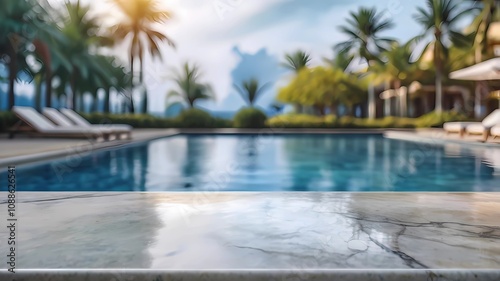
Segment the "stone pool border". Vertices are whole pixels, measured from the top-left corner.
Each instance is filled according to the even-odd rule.
[[[178,281],[195,281],[228,280],[254,281],[267,280],[271,281],[298,280],[305,280],[328,281],[332,280],[355,281],[373,281],[377,280],[392,281],[398,281],[402,280],[409,281],[443,281],[447,280],[462,281],[495,281],[500,280],[500,270],[445,270],[441,269],[431,270],[388,270],[374,269],[362,270],[348,269],[324,270],[320,269],[316,270],[132,270],[126,270],[120,269],[112,270],[96,269],[92,270],[84,269],[71,269],[65,270],[49,269],[45,270],[39,269],[24,269],[14,274],[4,271],[0,272],[0,280],[9,280],[13,277],[19,281],[30,280],[63,281],[69,280],[76,281],[123,281],[141,281],[145,280],[158,281],[165,280]]]

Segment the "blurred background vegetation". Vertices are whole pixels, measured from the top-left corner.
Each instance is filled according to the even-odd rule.
[[[112,0],[123,20],[112,26],[104,26],[101,19],[91,12],[91,6],[75,1],[67,1],[61,7],[54,7],[42,1],[30,0],[6,0],[0,12],[0,63],[7,68],[5,77],[0,75],[0,82],[8,85],[7,111],[16,104],[15,82],[29,74],[35,87],[35,108],[50,107],[69,107],[81,112],[87,111],[85,116],[92,122],[101,123],[105,120],[140,127],[165,128],[173,127],[188,128],[242,127],[343,128],[400,128],[437,127],[448,121],[481,118],[473,109],[477,104],[486,108],[482,115],[498,107],[499,96],[489,92],[500,89],[498,82],[480,83],[449,80],[448,73],[495,57],[492,46],[499,43],[499,36],[494,31],[500,24],[500,1],[492,0],[474,1],[426,0],[424,6],[408,16],[420,24],[423,32],[405,43],[382,35],[394,27],[391,19],[374,9],[362,7],[350,13],[349,18],[338,27],[350,39],[333,46],[334,57],[325,59],[322,66],[310,66],[311,54],[301,50],[283,56],[283,66],[291,71],[292,77],[276,94],[276,101],[273,107],[277,116],[267,118],[268,110],[257,108],[255,103],[269,85],[252,77],[233,87],[247,105],[231,120],[214,117],[196,107],[197,101],[216,98],[211,85],[200,80],[202,76],[199,67],[193,63],[185,63],[170,79],[175,82],[175,88],[166,93],[169,107],[179,104],[184,110],[176,118],[164,118],[148,115],[148,93],[144,84],[145,54],[162,61],[161,50],[164,46],[176,48],[174,40],[154,26],[168,22],[172,12],[160,9],[157,0]],[[119,44],[128,47],[128,61],[122,62],[108,51]],[[0,113],[0,130],[4,130],[16,120],[9,111]],[[119,111],[111,110],[111,91],[120,95]],[[93,97],[91,110],[84,110],[84,95]],[[141,97],[139,104],[135,104],[133,96],[138,91]],[[469,20],[465,28],[459,28],[462,20]]]

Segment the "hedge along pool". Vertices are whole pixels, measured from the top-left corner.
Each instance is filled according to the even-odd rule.
[[[500,148],[478,148],[470,149],[456,144],[434,145],[387,139],[379,135],[301,135],[268,136],[254,135],[179,135],[112,150],[95,152],[79,159],[68,160],[67,158],[35,165],[17,167],[17,191],[235,191],[306,191],[363,192],[391,191],[400,192],[443,192],[500,191]],[[0,175],[6,179],[6,171]],[[6,187],[1,185],[4,192]]]

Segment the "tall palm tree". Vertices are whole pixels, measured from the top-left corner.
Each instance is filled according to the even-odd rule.
[[[462,46],[468,41],[466,37],[456,29],[457,22],[465,15],[471,11],[456,1],[450,0],[426,0],[426,8],[418,7],[417,12],[414,16],[416,20],[424,29],[423,34],[417,39],[425,39],[429,38],[427,48],[433,48],[433,61],[436,73],[436,77],[435,81],[436,87],[436,95],[435,110],[439,115],[442,111],[442,83],[444,72],[445,61],[448,57],[448,53],[450,45],[449,41],[453,42],[455,46]]]
[[[177,84],[178,90],[174,90],[170,91],[167,95],[167,100],[173,97],[179,97],[187,103],[190,108],[194,107],[196,101],[199,100],[214,99],[213,92],[209,84],[199,82],[200,75],[198,66],[185,63],[183,67],[181,72],[176,74],[176,75],[172,80]]]
[[[47,12],[37,1],[31,0],[19,0],[17,1],[4,1],[0,10],[0,55],[4,55],[8,58],[7,62],[7,66],[9,70],[8,83],[8,97],[9,101],[8,108],[12,108],[15,103],[14,85],[23,60],[25,59],[25,55],[34,52],[27,47],[35,40],[40,39],[47,39],[47,36],[57,36],[57,32],[53,29],[53,25],[47,24]]]
[[[311,58],[309,54],[301,50],[299,50],[294,53],[285,55],[285,59],[286,61],[282,65],[289,69],[293,70],[297,73],[302,69],[308,67],[309,63],[311,60]]]
[[[248,106],[253,107],[256,101],[259,97],[261,95],[267,90],[270,85],[269,83],[263,84],[265,85],[260,86],[258,80],[254,78],[251,79],[246,81],[243,81],[241,87],[239,85],[235,84],[233,86],[241,96],[243,99],[248,105]]]
[[[480,63],[483,59],[484,55],[489,55],[488,40],[487,36],[491,23],[500,21],[500,1],[496,0],[479,0],[474,3],[480,5],[481,9],[470,26],[467,32],[475,34],[472,51],[474,52],[474,57],[475,63]],[[476,109],[474,110],[476,118],[480,118],[482,94],[483,89],[482,85],[485,82],[477,81],[475,89],[475,104]]]
[[[353,59],[352,55],[348,54],[347,50],[339,52],[335,52],[333,59],[329,59],[325,58],[324,61],[329,65],[335,69],[339,69],[345,72],[346,71],[350,65]]]
[[[394,40],[390,38],[382,37],[380,33],[393,27],[393,22],[389,19],[385,19],[383,14],[377,12],[374,8],[370,9],[361,7],[357,12],[351,12],[346,25],[340,27],[340,31],[349,37],[347,41],[340,43],[335,46],[336,51],[345,52],[357,57],[367,63],[369,68],[376,61],[380,61],[379,57],[380,53],[388,49]],[[369,118],[375,118],[375,96],[373,87],[369,87]]]
[[[478,1],[473,1],[480,5],[481,9],[470,26],[468,32],[475,33],[474,42],[475,59],[477,63],[481,62],[484,54],[488,54],[487,34],[491,24],[494,22],[500,21],[500,0],[480,0]]]
[[[168,36],[161,32],[157,31],[154,27],[155,24],[162,23],[171,18],[170,12],[159,8],[159,0],[113,0],[121,11],[125,16],[125,21],[115,26],[115,38],[122,40],[130,37],[130,49],[129,54],[131,74],[134,75],[134,59],[138,57],[140,70],[139,79],[139,83],[143,83],[143,73],[144,69],[143,62],[145,50],[148,50],[149,54],[153,56],[162,59],[159,43],[166,42],[170,47],[175,47],[174,43]],[[143,111],[147,112],[147,93],[144,91],[143,106]],[[131,83],[132,88],[136,85],[132,76]],[[134,112],[133,104],[131,105],[132,112]]]
[[[70,85],[72,93],[72,107],[75,109],[80,91],[79,86],[84,88],[85,84],[81,81],[89,81],[93,75],[107,75],[104,70],[98,66],[97,58],[94,55],[99,47],[111,45],[111,41],[107,36],[100,35],[101,31],[99,20],[95,16],[91,16],[89,5],[82,5],[79,0],[75,2],[66,1],[64,13],[61,17],[64,23],[62,30],[62,34],[66,37],[68,42],[64,47],[64,54],[69,59],[71,67],[70,71]]]
[[[311,59],[310,55],[302,50],[299,50],[294,53],[285,55],[285,62],[281,64],[287,68],[295,72],[296,76],[303,69],[307,68]],[[302,105],[300,104],[296,104],[294,105],[296,113],[302,113],[304,109]]]
[[[407,44],[401,45],[395,42],[391,49],[382,53],[382,61],[375,64],[372,68],[372,73],[370,78],[377,83],[384,83],[386,86],[386,90],[391,89],[399,90],[403,86],[408,86],[415,77],[411,75],[417,71],[417,64],[411,60],[413,52],[412,48],[413,40],[410,40]],[[403,118],[407,115],[406,111],[407,105],[406,93],[402,93],[404,95],[397,98],[400,99],[400,113]]]

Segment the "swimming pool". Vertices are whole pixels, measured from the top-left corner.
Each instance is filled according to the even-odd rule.
[[[116,149],[91,153],[83,157],[74,156],[45,163],[17,168],[17,187],[19,191],[334,191],[343,192],[410,191],[435,192],[500,191],[500,148],[483,148],[471,149],[455,144],[437,145],[387,139],[380,135],[347,135],[179,135]],[[4,171],[0,176],[6,178]]]

